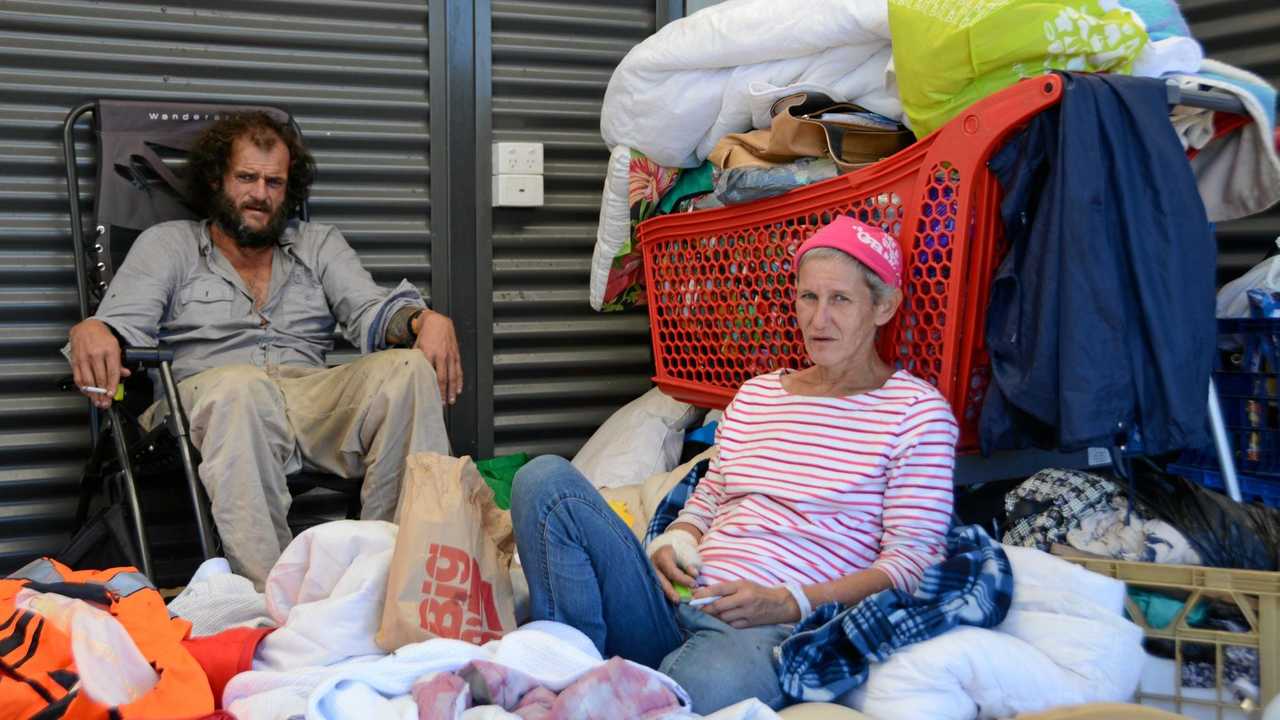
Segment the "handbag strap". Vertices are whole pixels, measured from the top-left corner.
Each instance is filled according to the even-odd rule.
[[[814,122],[825,122],[815,117],[824,113],[835,111],[851,114],[860,113],[877,114],[856,103],[841,101],[836,101],[823,93],[816,93],[798,92],[775,100],[770,111],[771,117],[775,117],[779,114],[785,112],[798,119],[807,120]]]
[[[852,132],[879,151],[874,154],[880,156],[891,154],[909,143],[908,133],[904,128],[896,131],[871,128],[863,128],[838,122],[832,122],[809,119],[823,129],[826,141],[828,155],[842,172],[855,170],[869,164],[875,160],[847,160],[844,156],[846,137]]]

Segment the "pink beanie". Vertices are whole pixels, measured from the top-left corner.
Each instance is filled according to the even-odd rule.
[[[795,264],[797,269],[804,254],[816,248],[833,248],[844,252],[866,265],[889,286],[899,288],[902,284],[902,257],[897,241],[887,233],[877,228],[858,221],[851,217],[842,215],[820,229],[800,246],[795,255]]]

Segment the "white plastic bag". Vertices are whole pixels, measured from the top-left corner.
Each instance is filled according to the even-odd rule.
[[[701,410],[663,394],[658,388],[654,388],[615,412],[592,436],[572,460],[572,464],[597,488],[618,487],[642,483],[653,474],[670,471],[679,461],[685,430],[701,416]]]
[[[86,602],[56,594],[23,589],[15,597],[15,607],[36,613],[71,639],[71,647],[81,685],[88,696],[99,704],[114,707],[131,704],[152,690],[158,681],[158,675],[140,651],[127,631],[114,616]]]
[[[1256,265],[1243,275],[1227,284],[1217,293],[1216,312],[1218,318],[1249,318],[1250,308],[1246,291],[1257,289],[1280,292],[1280,254],[1266,259]],[[1276,246],[1280,249],[1280,237],[1276,238]]]

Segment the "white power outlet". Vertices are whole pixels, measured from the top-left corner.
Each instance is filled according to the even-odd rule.
[[[541,175],[543,171],[543,162],[544,152],[542,143],[506,142],[492,143],[492,171],[494,175],[522,174],[527,175]]]
[[[539,207],[543,205],[543,177],[539,175],[493,175],[492,180],[492,206],[497,207]]]

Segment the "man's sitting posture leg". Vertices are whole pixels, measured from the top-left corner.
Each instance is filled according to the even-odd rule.
[[[189,419],[191,440],[201,456],[198,473],[210,499],[212,512],[225,554],[235,571],[262,587],[268,572],[292,538],[286,520],[291,500],[286,481],[286,466],[299,464],[295,456],[297,444],[280,388],[264,370],[245,363],[204,371],[178,384],[178,391]],[[148,427],[158,424],[168,412],[165,403],[159,403],[141,419]]]
[[[361,520],[393,520],[407,454],[429,451],[444,454],[450,453],[437,378],[430,362],[416,349],[384,350],[341,366],[319,371],[306,368],[280,367],[281,385],[304,467],[342,476],[357,482],[363,477]]]

